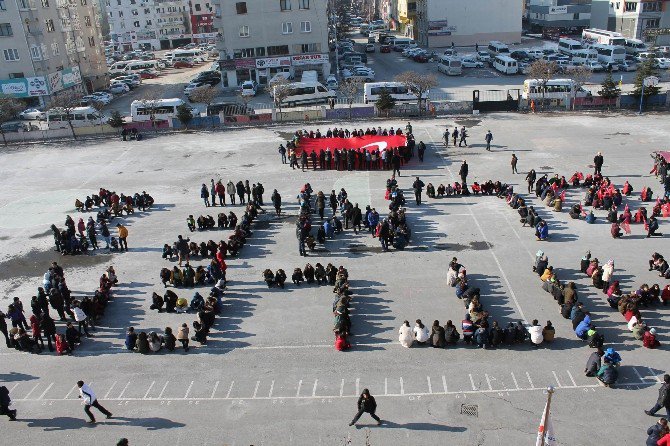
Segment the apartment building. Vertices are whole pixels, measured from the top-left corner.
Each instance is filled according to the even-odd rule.
[[[190,26],[193,33],[198,34],[212,33],[216,31],[216,28],[214,27],[215,5],[212,0],[188,0],[190,19]]]
[[[492,40],[496,40],[508,43],[517,43],[521,42],[523,2],[519,0],[415,0],[416,9],[413,15],[415,19],[412,33],[419,45],[432,48],[446,47],[453,44],[457,46],[468,46],[485,44]],[[411,15],[410,2],[408,0],[408,20]]]
[[[641,40],[645,42],[660,46],[670,45],[670,0],[624,0],[618,1],[606,0],[593,0],[594,9],[591,26],[618,32],[628,38]]]
[[[591,0],[530,0],[528,6],[528,13],[527,18],[532,31],[539,32],[549,29],[562,29],[566,30],[573,29],[586,28],[590,27],[591,13]]]
[[[298,78],[304,70],[315,70],[322,76],[327,76],[330,72],[328,38],[329,34],[327,0],[249,0],[245,1],[223,1],[220,6],[220,18],[215,19],[215,24],[222,33],[223,37],[218,43],[221,70],[223,75],[223,88],[233,88],[248,80],[253,80],[262,85],[267,83],[277,72],[289,72]]]
[[[65,91],[75,91],[83,94],[106,86],[108,82],[101,30],[98,0],[20,0],[12,1],[0,0],[0,49],[2,56],[0,67],[0,97],[11,97],[23,99],[27,104],[45,106],[53,96]]]

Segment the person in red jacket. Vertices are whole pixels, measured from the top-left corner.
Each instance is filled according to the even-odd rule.
[[[30,320],[32,331],[33,339],[36,344],[38,341],[41,343],[41,347],[44,348],[44,341],[42,337],[40,323],[36,315],[32,314],[34,315],[31,315]]]
[[[647,348],[656,348],[661,345],[660,344],[656,337],[656,330],[655,328],[651,328],[651,329],[645,332],[643,336],[643,346]]]
[[[347,350],[347,349],[351,348],[351,344],[349,344],[347,340],[347,336],[346,332],[344,332],[340,333],[339,331],[335,331],[335,346],[336,350],[341,351]]]

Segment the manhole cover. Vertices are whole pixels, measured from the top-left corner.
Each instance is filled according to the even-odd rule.
[[[478,405],[474,405],[462,404],[461,407],[461,414],[473,417],[478,417]]]

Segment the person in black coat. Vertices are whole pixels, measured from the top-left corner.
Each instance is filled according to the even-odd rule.
[[[604,160],[604,159],[601,152],[598,152],[594,159],[593,159],[595,171],[594,169],[594,175],[597,174],[601,174],[601,170]]]
[[[652,426],[647,429],[647,433],[648,437],[646,441],[646,446],[656,446],[658,441],[664,436],[667,431],[667,421],[665,418],[661,418],[656,424]]]
[[[670,420],[670,374],[664,374],[664,381],[660,389],[656,404],[649,410],[645,410],[646,415],[654,416],[657,411],[664,407],[666,410],[667,419],[668,417]]]
[[[371,396],[368,389],[364,389],[357,403],[358,411],[353,420],[349,424],[349,426],[353,426],[358,420],[362,415],[365,412],[369,413],[372,418],[376,420],[378,425],[382,425],[382,420],[375,414],[377,406],[376,404],[375,397]]]
[[[459,175],[462,181],[462,183],[466,184],[467,183],[467,179],[469,168],[467,163],[464,159],[463,162],[461,166],[459,171]]]

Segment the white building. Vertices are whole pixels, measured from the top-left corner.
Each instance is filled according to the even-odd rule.
[[[445,47],[453,44],[457,46],[466,46],[487,44],[490,40],[496,40],[508,43],[517,43],[521,41],[523,0],[416,0],[416,38],[419,45],[431,47]]]
[[[0,1],[0,52],[2,59],[0,66],[0,97],[10,97],[20,99],[31,104],[46,105],[52,96],[71,91],[82,94],[105,87],[108,83],[107,72],[102,42],[99,8],[96,0],[19,0],[10,2]]]
[[[192,41],[191,30],[191,19],[187,0],[105,0],[108,17],[111,40],[124,49],[143,49],[154,50],[171,48],[183,45]]]
[[[593,0],[593,10],[591,26],[618,32],[627,38],[637,39],[660,46],[665,45],[670,45],[670,3],[666,0],[639,0],[617,1]]]
[[[550,29],[557,29],[586,28],[590,27],[591,13],[591,0],[530,0],[528,4],[528,10],[527,19],[534,32]]]
[[[317,70],[321,76],[326,76],[330,73],[327,0],[262,0],[230,1],[224,0],[216,7],[221,9],[215,20],[215,25],[223,35],[223,39],[218,42],[221,69],[223,76],[223,88],[235,87],[247,80],[253,80],[262,85],[267,83],[277,72],[287,71],[299,77],[303,70]]]

